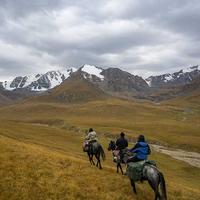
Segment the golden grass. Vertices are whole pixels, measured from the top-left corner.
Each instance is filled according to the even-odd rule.
[[[135,139],[139,133],[144,133],[149,141],[200,152],[199,134],[200,126],[200,111],[198,103],[189,102],[169,101],[161,104],[157,104],[146,102],[127,101],[112,98],[96,101],[91,101],[87,103],[75,104],[31,102],[20,103],[0,108],[0,200],[9,199],[75,199],[114,199],[127,200],[125,199],[148,200],[153,199],[153,193],[147,183],[141,184],[137,184],[138,192],[137,196],[133,194],[129,181],[127,178],[115,173],[116,169],[112,161],[111,153],[106,151],[107,145],[110,138],[114,138],[118,136],[119,132],[125,131],[129,139]],[[166,179],[169,197],[172,200],[195,200],[200,199],[200,169],[192,167],[180,161],[174,160],[168,156],[157,153],[153,153],[151,158],[156,160],[160,168],[164,173]],[[95,167],[91,167],[86,156],[82,151],[81,146],[84,135],[84,131],[90,127],[95,128],[100,136],[100,140],[102,143],[106,152],[107,159],[103,164],[102,172]]]
[[[143,200],[148,200],[153,199],[153,193],[147,183],[141,184],[137,184],[138,194],[137,196],[133,193],[128,178],[117,174],[115,167],[112,161],[111,153],[106,150],[108,139],[104,137],[100,137],[106,153],[107,159],[103,164],[103,170],[100,170],[95,167],[91,167],[89,163],[86,155],[82,152],[81,145],[84,134],[79,133],[56,127],[25,123],[4,121],[0,127],[0,190],[0,199],[52,199],[82,199],[117,199],[126,200],[130,199]],[[169,199],[196,200],[200,198],[200,193],[199,189],[200,181],[200,170],[190,166],[180,161],[176,161],[168,156],[162,155],[154,152],[151,158],[156,160],[161,171],[163,171],[166,179],[168,191]]]
[[[146,135],[149,141],[186,149],[192,151],[196,151],[200,152],[199,138],[200,120],[200,108],[195,103],[192,107],[188,105],[184,106],[180,106],[172,104],[166,103],[159,105],[153,103],[143,102],[144,103],[114,99],[106,99],[108,100],[95,101],[79,104],[71,104],[45,103],[26,103],[19,105],[15,105],[3,108],[0,109],[1,117],[0,115],[0,120],[11,120],[36,123],[34,122],[50,125],[59,126],[63,125],[69,127],[74,126],[82,130],[87,129],[89,127],[93,127],[103,134],[108,135],[118,135],[120,131],[124,131],[128,133],[129,138],[136,138],[138,134],[142,133]]]

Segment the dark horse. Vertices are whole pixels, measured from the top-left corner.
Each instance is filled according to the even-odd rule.
[[[141,181],[148,181],[149,184],[153,190],[155,194],[155,200],[167,200],[167,196],[166,189],[165,180],[163,175],[158,169],[156,166],[148,164],[145,164],[143,168],[142,175],[142,177]],[[115,151],[114,150],[116,146],[114,141],[110,141],[108,149],[109,149],[113,151]],[[136,190],[135,181],[132,179],[130,179],[133,190],[135,194],[137,193]],[[119,162],[118,164],[117,162],[117,167],[121,166],[121,162]]]
[[[116,151],[115,148],[116,150],[116,145],[114,141],[110,141],[109,145],[108,146],[108,151],[112,151],[113,159],[114,162],[116,162],[117,168],[117,173],[118,173],[120,168],[122,175],[124,174],[123,171],[122,166],[121,165],[122,161],[119,155],[116,155]]]
[[[87,151],[86,149],[85,151],[87,152],[89,159],[90,163],[94,165],[95,165],[95,163],[93,159],[93,156],[95,156],[97,161],[96,166],[100,168],[98,169],[102,169],[100,157],[102,157],[103,160],[105,160],[105,154],[103,149],[101,145],[100,143],[99,145],[99,143],[95,141],[96,142],[93,142],[89,144],[88,145]]]

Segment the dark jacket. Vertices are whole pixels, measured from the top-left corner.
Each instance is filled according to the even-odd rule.
[[[124,148],[128,147],[128,143],[127,139],[123,138],[125,137],[119,137],[121,138],[117,139],[116,144],[117,148],[115,149],[119,150],[126,149]]]
[[[151,152],[149,145],[145,142],[137,142],[135,146],[131,149],[130,150],[131,152],[136,154],[136,157],[140,160],[146,160],[148,156]]]

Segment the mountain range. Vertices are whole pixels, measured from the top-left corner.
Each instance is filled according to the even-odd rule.
[[[90,65],[84,65],[78,69],[74,68],[69,68],[62,71],[51,71],[44,74],[40,74],[25,76],[19,76],[10,81],[0,82],[0,102],[9,102],[14,100],[18,100],[35,95],[44,96],[49,95],[53,98],[52,94],[56,93],[54,100],[58,99],[69,102],[74,101],[80,101],[80,99],[84,99],[96,97],[111,95],[112,96],[116,96],[122,98],[131,98],[148,99],[158,101],[175,97],[180,95],[184,95],[184,88],[187,88],[188,84],[196,86],[192,88],[199,88],[199,84],[198,80],[200,76],[200,69],[198,65],[183,69],[177,72],[164,74],[157,76],[151,76],[146,79],[136,75],[129,73],[118,68],[109,68],[105,69]],[[190,87],[191,92],[191,86]]]

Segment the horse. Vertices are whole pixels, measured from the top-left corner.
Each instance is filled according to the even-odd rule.
[[[115,148],[116,150],[116,145],[114,141],[110,141],[109,145],[108,146],[108,151],[112,151],[113,158],[114,162],[116,162],[117,169],[117,173],[119,173],[119,169],[120,169],[122,176],[124,174],[123,171],[121,164],[122,162],[120,157],[118,153],[118,155],[116,155],[116,151]]]
[[[159,171],[156,166],[148,164],[145,164],[142,171],[142,177],[141,182],[144,181],[148,181],[149,184],[153,190],[155,195],[155,200],[159,199],[160,200],[167,200],[167,196],[166,189],[165,180],[162,172]],[[133,188],[134,193],[137,194],[135,183],[135,181],[131,179],[130,178],[131,184]]]
[[[156,166],[150,164],[146,164],[145,162],[142,172],[142,178],[140,181],[142,182],[147,180],[150,186],[153,190],[155,195],[155,200],[167,200],[167,196],[166,189],[165,180],[162,172],[160,172]],[[116,145],[114,141],[110,141],[108,148],[109,152],[111,149],[113,153],[115,151]],[[137,194],[135,182],[133,179],[130,179],[131,185],[135,194]],[[120,167],[122,162],[120,158],[117,163],[117,171],[118,173],[118,168],[120,168],[122,173],[123,175],[123,172],[122,167]],[[124,155],[124,159],[127,160],[128,155]]]
[[[97,161],[96,166],[97,167],[99,167],[99,169],[102,169],[101,163],[101,159],[100,158],[101,156],[104,161],[106,157],[105,154],[105,153],[102,146],[96,141],[92,142],[91,141],[89,145],[88,143],[88,148],[85,150],[83,151],[87,152],[89,160],[92,165],[95,165],[95,163],[93,159],[93,156],[95,156]]]

